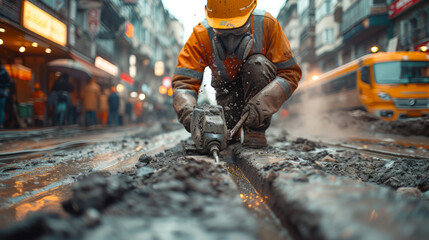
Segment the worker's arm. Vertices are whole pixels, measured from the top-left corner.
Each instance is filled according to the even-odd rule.
[[[274,63],[277,68],[276,76],[274,80],[270,83],[250,100],[244,108],[243,113],[250,112],[245,124],[247,126],[256,128],[262,125],[264,120],[270,117],[279,110],[283,103],[290,97],[297,87],[302,74],[301,70],[295,59],[291,50],[289,42],[282,29],[278,21],[267,12],[264,22],[264,45],[267,50],[266,51],[265,56]]]
[[[194,31],[190,38],[188,40],[178,56],[178,64],[174,73],[172,83],[174,93],[173,96],[173,105],[179,120],[184,126],[189,133],[190,129],[190,126],[193,108],[197,104],[198,92],[202,82],[204,69],[208,65],[206,65],[204,49],[199,42],[196,32]]]

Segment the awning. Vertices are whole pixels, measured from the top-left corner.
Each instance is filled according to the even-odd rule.
[[[57,59],[48,63],[48,68],[54,71],[58,71],[69,75],[77,78],[88,79],[91,77],[91,71],[85,66],[79,62],[72,59]]]
[[[106,72],[96,67],[91,63],[90,63],[73,53],[70,54],[72,58],[73,59],[78,62],[84,66],[89,69],[90,72],[93,77],[104,78],[108,79],[112,79],[115,78]]]

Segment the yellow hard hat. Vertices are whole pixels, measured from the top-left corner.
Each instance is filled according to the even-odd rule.
[[[207,19],[208,24],[213,28],[218,29],[227,29],[238,28],[244,25],[256,7],[258,1],[254,0],[207,0],[207,4],[205,7],[205,11]]]

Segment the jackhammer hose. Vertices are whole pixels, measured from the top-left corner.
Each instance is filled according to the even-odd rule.
[[[215,142],[216,143],[211,143],[210,146],[210,152],[215,160],[216,163],[219,163],[219,145],[220,147],[219,143]]]

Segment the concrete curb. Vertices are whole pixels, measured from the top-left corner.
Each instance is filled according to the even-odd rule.
[[[429,202],[422,201],[397,194],[389,188],[366,183],[358,182],[349,178],[335,176],[326,173],[319,169],[315,169],[308,161],[276,152],[272,149],[256,150],[239,146],[234,149],[235,160],[246,176],[260,194],[268,197],[267,201],[270,207],[293,236],[299,239],[426,239],[429,234]]]

